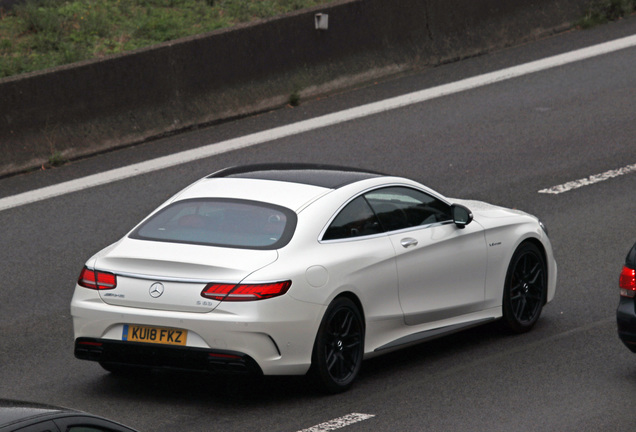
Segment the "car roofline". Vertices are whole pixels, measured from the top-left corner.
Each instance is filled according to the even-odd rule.
[[[329,189],[337,189],[346,185],[371,178],[386,177],[386,174],[364,169],[323,164],[299,163],[266,163],[241,166],[235,166],[223,169],[207,176],[206,179],[231,178],[236,178],[279,181],[317,186]]]
[[[280,171],[303,170],[339,171],[344,172],[366,173],[381,176],[386,176],[387,174],[371,170],[352,167],[326,164],[298,163],[264,163],[260,164],[255,164],[232,166],[216,171],[205,178],[212,178],[225,177],[238,174],[248,174],[252,172],[267,171]]]

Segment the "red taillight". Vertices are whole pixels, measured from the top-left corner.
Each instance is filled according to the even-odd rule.
[[[116,275],[109,273],[95,270],[91,270],[85,267],[81,273],[78,280],[78,284],[83,287],[91,289],[102,290],[114,289],[117,285],[116,280]]]
[[[636,295],[636,270],[624,266],[621,272],[619,280],[620,295],[625,297],[634,298]]]
[[[267,299],[285,294],[291,285],[291,281],[259,284],[240,284],[236,285],[232,284],[211,283],[206,286],[201,293],[201,296],[207,298],[219,301],[251,301]]]

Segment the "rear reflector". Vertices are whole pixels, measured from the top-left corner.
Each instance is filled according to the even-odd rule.
[[[207,298],[219,301],[253,301],[266,299],[283,295],[287,292],[291,285],[291,281],[283,281],[281,282],[258,284],[240,284],[236,285],[232,284],[211,283],[206,286],[201,293],[201,296]]]
[[[83,287],[91,289],[102,290],[114,289],[117,285],[116,280],[116,275],[110,273],[93,270],[84,267],[78,279],[78,284]]]
[[[77,341],[77,345],[87,346],[91,346],[100,347],[104,344],[100,342],[85,341],[79,340]]]
[[[619,280],[620,295],[624,297],[634,298],[636,295],[636,270],[624,266],[621,272]]]
[[[239,360],[243,357],[236,355],[229,354],[213,353],[209,353],[208,355],[210,358],[234,360]]]

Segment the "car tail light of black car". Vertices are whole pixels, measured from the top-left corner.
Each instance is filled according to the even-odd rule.
[[[617,311],[617,315],[618,335],[621,340],[631,351],[636,353],[636,243],[628,253],[626,259],[619,277],[620,299]]]

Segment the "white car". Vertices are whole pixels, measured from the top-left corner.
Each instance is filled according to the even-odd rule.
[[[285,375],[309,374],[321,388],[331,393],[349,389],[360,369],[362,360],[476,325],[499,319],[513,332],[525,332],[536,324],[544,305],[555,296],[557,269],[547,232],[536,216],[479,202],[449,199],[415,181],[362,170],[327,166],[278,164],[228,168],[203,178],[169,199],[122,239],[88,259],[78,281],[71,304],[77,358],[96,361],[112,373],[142,367]]]

